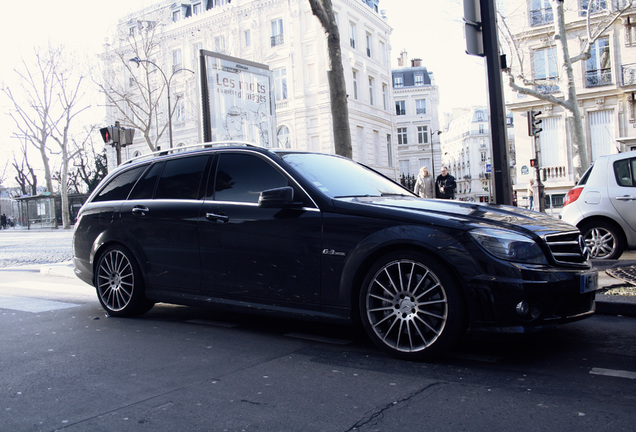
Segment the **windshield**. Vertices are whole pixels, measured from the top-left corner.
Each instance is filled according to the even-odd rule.
[[[324,193],[332,198],[367,196],[410,195],[410,193],[399,185],[377,173],[349,159],[332,155],[320,154],[292,153],[282,155],[283,159],[299,172],[302,176],[312,183]]]

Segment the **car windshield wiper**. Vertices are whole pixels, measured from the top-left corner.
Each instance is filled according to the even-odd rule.
[[[381,195],[382,197],[393,196],[405,197],[409,195],[407,195],[402,193],[381,193]]]
[[[354,195],[347,195],[337,196],[333,197],[336,199],[349,198],[361,198],[374,197],[378,197],[382,195],[361,194],[356,194]]]

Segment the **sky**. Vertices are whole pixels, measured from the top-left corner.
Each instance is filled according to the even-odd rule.
[[[402,51],[406,51],[410,59],[421,58],[423,66],[433,73],[440,95],[440,113],[449,112],[455,107],[487,104],[486,78],[484,58],[466,55],[463,33],[463,0],[380,0],[380,10],[386,11],[387,20],[393,29],[390,40],[392,68],[397,68],[397,59]],[[158,2],[151,0],[110,0],[106,2],[87,2],[83,0],[31,0],[27,2],[7,2],[3,7],[4,22],[0,29],[0,50],[3,58],[0,64],[0,86],[11,85],[15,75],[13,68],[19,68],[22,58],[31,58],[35,46],[46,47],[50,42],[53,46],[61,44],[72,49],[84,58],[88,54],[101,52],[101,45],[111,33],[118,19],[127,14]],[[5,96],[0,93],[0,177],[6,164],[12,120],[6,115],[7,105]]]

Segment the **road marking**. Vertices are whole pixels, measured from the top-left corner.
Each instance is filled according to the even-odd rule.
[[[0,309],[8,309],[26,312],[37,313],[45,312],[81,306],[78,304],[69,303],[50,300],[26,297],[4,296],[0,296]]]
[[[631,379],[636,379],[636,372],[620,370],[607,369],[601,368],[593,368],[589,374],[615,377]]]

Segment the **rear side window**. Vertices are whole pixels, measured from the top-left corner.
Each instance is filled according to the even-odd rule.
[[[93,202],[109,201],[126,200],[133,186],[141,174],[148,166],[147,164],[124,171],[117,175],[106,184],[94,198]]]
[[[199,190],[209,156],[201,156],[182,158],[167,161],[158,184],[155,199],[186,199],[195,200],[199,198]]]
[[[289,185],[285,176],[263,159],[250,154],[221,154],[219,159],[214,190],[214,199],[218,201],[243,202],[257,203],[261,191]]]
[[[615,176],[618,185],[627,187],[631,187],[636,186],[636,183],[634,178],[634,174],[636,170],[636,158],[632,159],[625,159],[617,161],[613,163]]]
[[[153,165],[139,181],[138,181],[129,197],[130,200],[152,199],[159,176],[161,173],[164,166],[164,162],[160,162]]]

